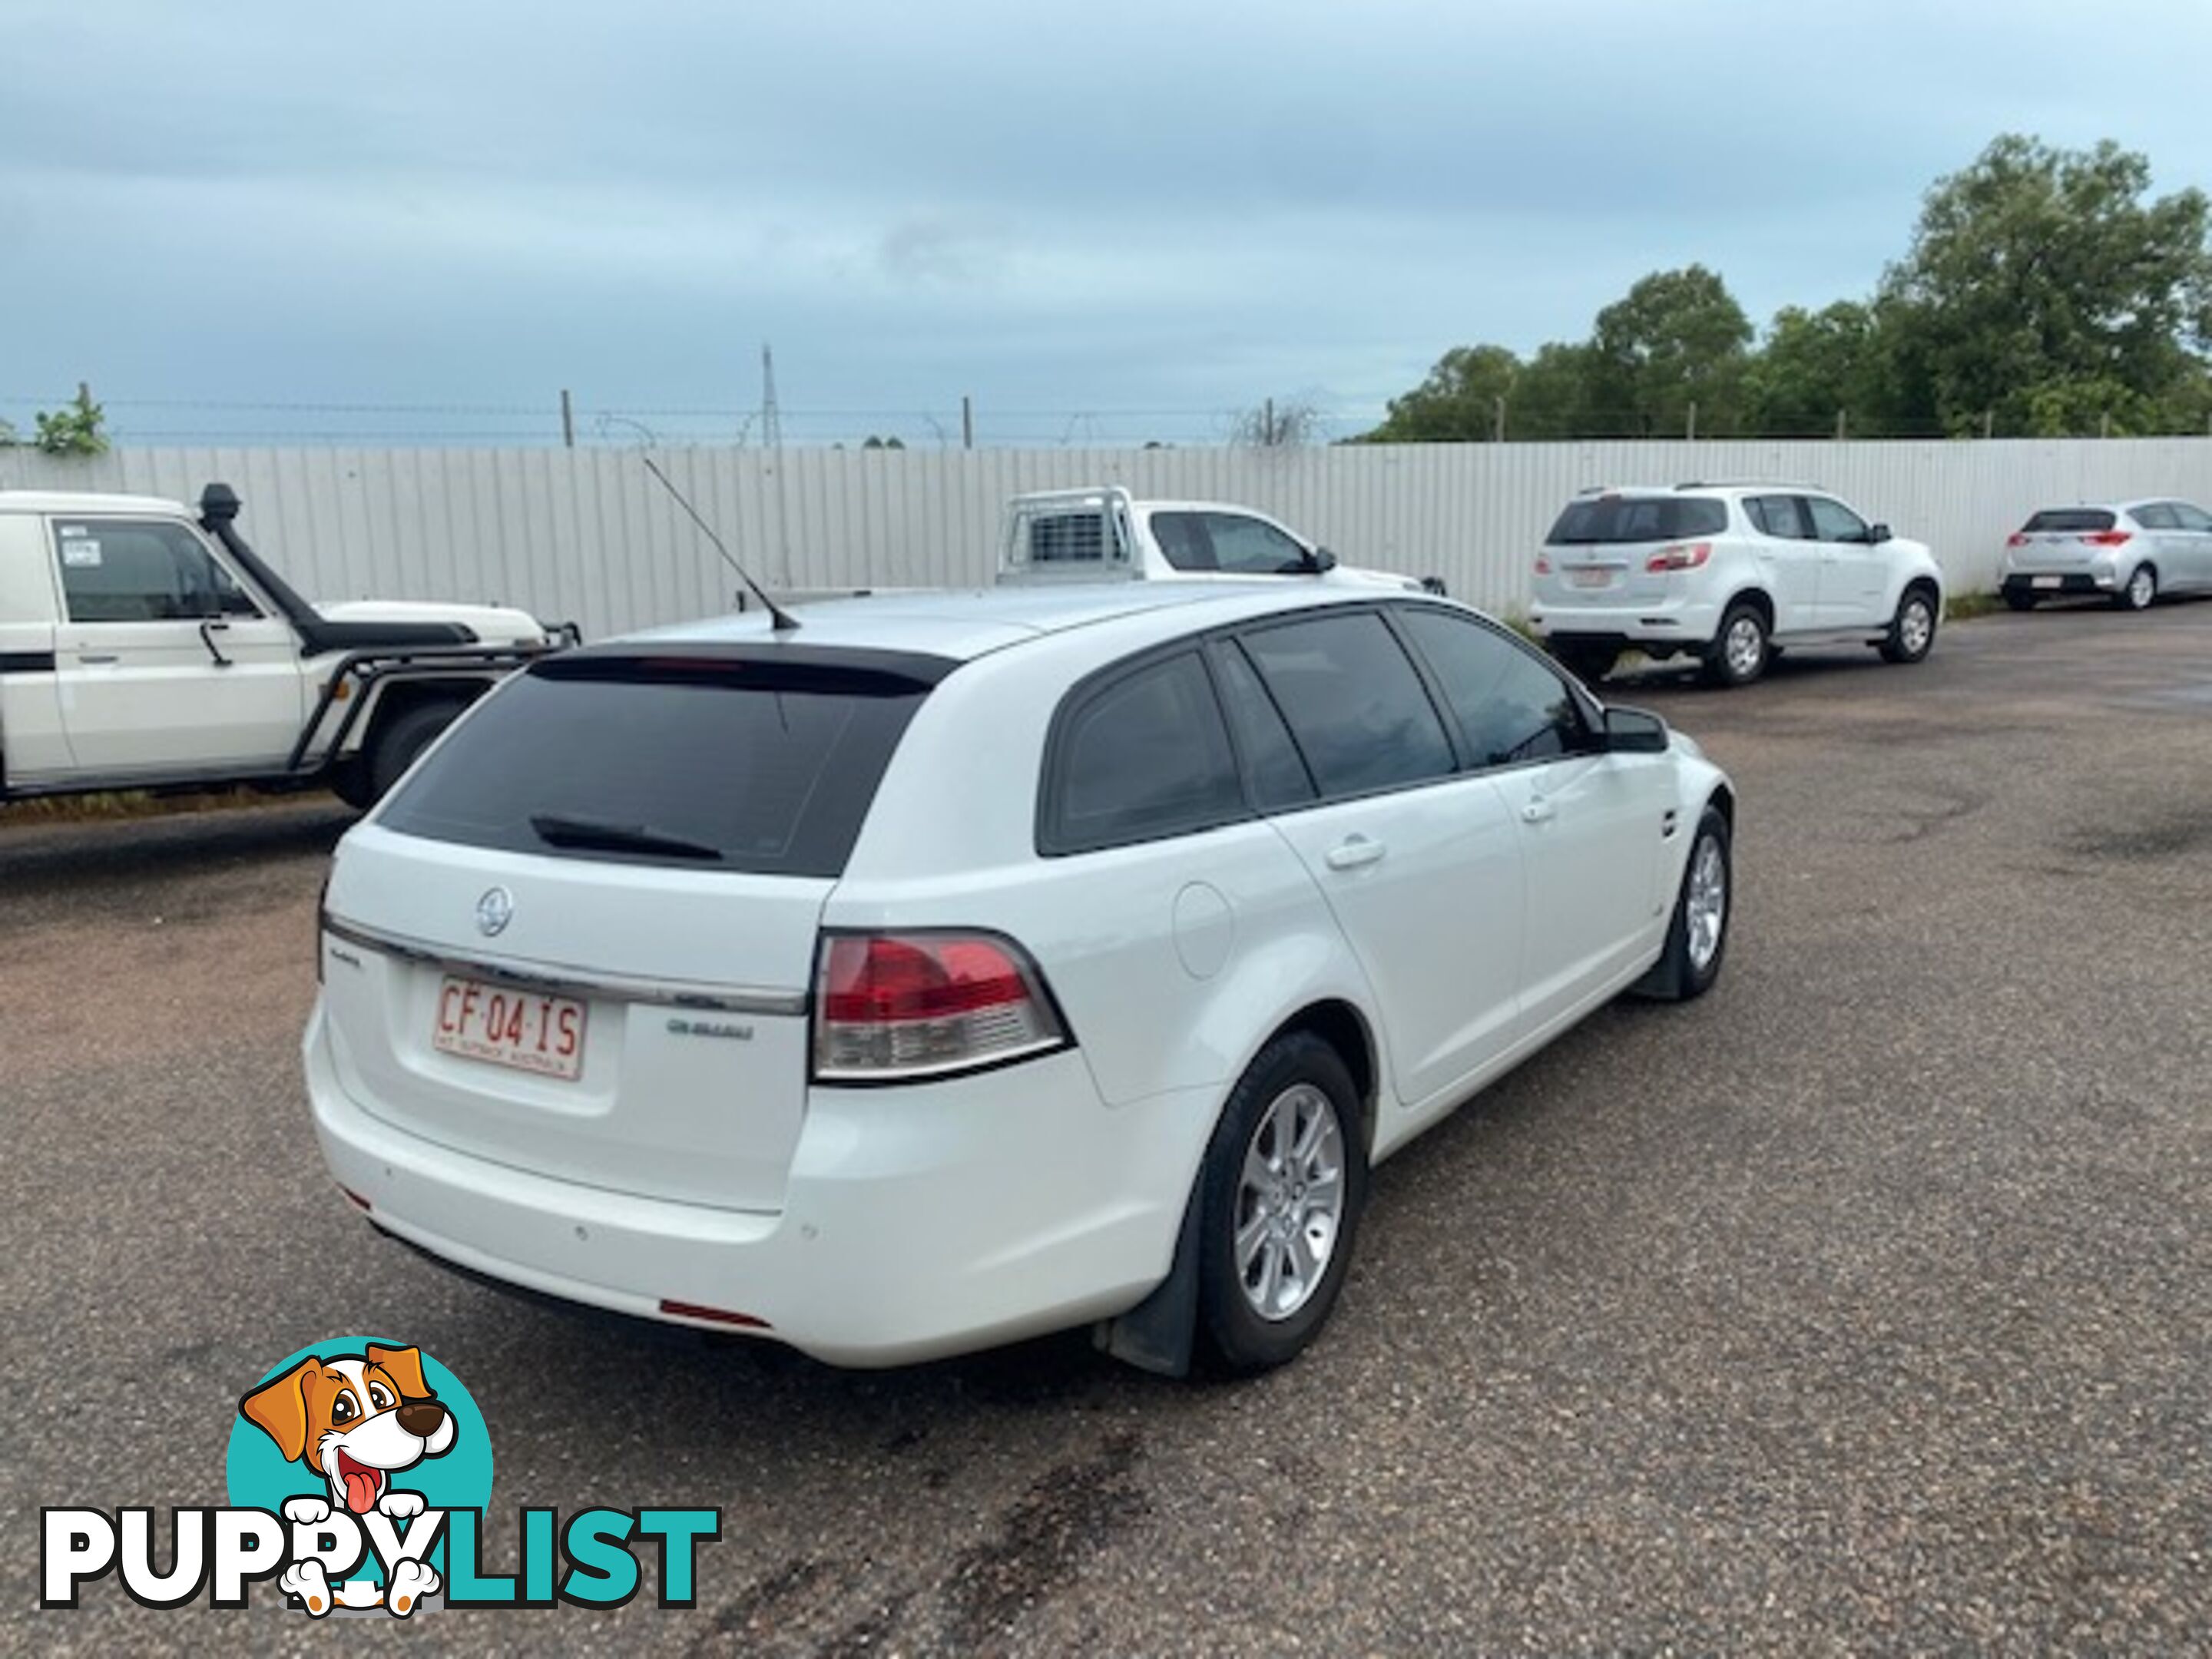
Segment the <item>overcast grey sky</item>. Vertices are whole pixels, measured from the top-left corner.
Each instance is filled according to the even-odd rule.
[[[929,443],[972,392],[982,440],[1203,440],[1264,396],[1307,398],[1352,432],[1455,343],[1581,337],[1596,310],[1646,270],[1699,260],[1720,270],[1752,315],[1865,293],[1905,245],[1921,191],[2007,129],[2075,146],[2109,136],[2151,155],[2160,189],[2212,185],[2212,6],[2204,0],[2017,0],[1971,5],[1865,0],[1549,0],[1548,3],[1204,0],[1071,6],[1042,0],[479,3],[0,0],[0,416],[91,381],[124,436],[191,432],[546,430],[563,385],[586,411],[623,409],[665,436],[730,434],[735,421],[662,412],[757,406],[761,342],[773,341],[787,436],[850,438],[875,429]],[[528,413],[359,415],[166,407],[168,403],[514,405]]]

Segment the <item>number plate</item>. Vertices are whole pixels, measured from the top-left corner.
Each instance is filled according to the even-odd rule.
[[[2057,588],[2062,586],[2063,577],[2056,575],[2040,575],[2032,578],[2032,586],[2038,588]]]
[[[1612,571],[1603,568],[1577,568],[1569,569],[1566,574],[1571,586],[1580,588],[1601,588],[1610,586],[1612,580]]]
[[[433,1019],[432,1043],[441,1052],[564,1080],[579,1079],[583,1064],[586,1006],[580,1001],[448,975],[442,977]]]

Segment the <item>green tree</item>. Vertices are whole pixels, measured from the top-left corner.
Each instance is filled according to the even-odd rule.
[[[1822,438],[1836,429],[1836,416],[1844,415],[1844,427],[1871,430],[1887,410],[1885,373],[1874,308],[1844,298],[1817,313],[1784,304],[1767,329],[1767,337],[1745,368],[1745,425],[1765,438]]]
[[[1601,426],[1627,435],[1674,435],[1686,431],[1693,404],[1699,433],[1735,431],[1740,422],[1753,325],[1721,278],[1700,264],[1650,274],[1635,283],[1626,295],[1599,312],[1590,343],[1588,414]]]
[[[1499,400],[1511,401],[1522,368],[1515,352],[1498,344],[1454,347],[1441,357],[1420,385],[1389,402],[1385,420],[1364,437],[1365,441],[1397,443],[1484,441],[1494,436]]]
[[[2212,344],[2212,205],[2194,188],[2150,199],[2148,160],[2107,140],[2088,151],[2058,150],[2025,135],[2002,135],[1966,169],[1938,180],[1927,194],[1909,254],[1885,274],[1881,295],[1899,325],[1899,377],[1918,376],[1932,415],[1954,432],[1979,432],[1986,411],[2001,434],[2092,431],[2107,419],[2115,431],[2143,431],[2179,417],[2203,382],[2203,350]]]
[[[1589,430],[1592,349],[1589,345],[1554,343],[1545,343],[1520,371],[1509,401],[1507,430],[1510,439],[1536,441],[1561,441],[1586,434]]]

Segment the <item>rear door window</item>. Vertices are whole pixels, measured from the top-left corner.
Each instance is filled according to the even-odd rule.
[[[1802,516],[1798,498],[1790,495],[1768,495],[1746,498],[1743,503],[1747,515],[1755,528],[1769,537],[1783,539],[1812,539]]]
[[[2190,503],[2172,503],[2177,524],[2184,531],[2202,533],[2212,531],[2212,515]]]
[[[1324,796],[1341,796],[1419,782],[1453,773],[1456,759],[1441,720],[1405,650],[1377,613],[1364,611],[1259,629],[1243,636],[1243,644],[1286,722],[1318,788]]]
[[[817,653],[805,659],[786,648],[773,663],[731,655],[684,657],[570,652],[532,665],[477,707],[378,814],[383,828],[432,840],[556,857],[669,864],[752,873],[825,877],[841,874],[893,751],[930,687],[953,665],[939,659]]]
[[[1183,651],[1082,692],[1062,716],[1051,744],[1040,842],[1047,854],[1073,854],[1195,831],[1249,816],[1228,732],[1205,665],[1195,651]]]
[[[1397,615],[1442,686],[1476,767],[1504,766],[1574,752],[1589,747],[1589,728],[1571,689],[1558,672],[1526,648],[1471,619],[1427,608],[1407,608]]]
[[[1241,647],[1233,642],[1224,642],[1213,657],[1224,706],[1245,761],[1255,802],[1265,811],[1314,800],[1316,789],[1280,713]]]
[[[2170,503],[2147,503],[2131,509],[2131,516],[2143,528],[2148,530],[2169,530],[2179,528],[2179,520]]]
[[[1547,545],[1570,545],[1651,543],[1723,533],[1728,525],[1727,506],[1721,499],[1705,497],[1620,495],[1582,498],[1568,505],[1547,538]]]

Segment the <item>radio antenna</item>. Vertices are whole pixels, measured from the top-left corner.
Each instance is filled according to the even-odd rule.
[[[648,454],[641,457],[646,468],[679,505],[721,557],[768,611],[773,632],[796,631],[801,627],[798,620],[779,606],[750,575],[727,549],[718,535]]]

